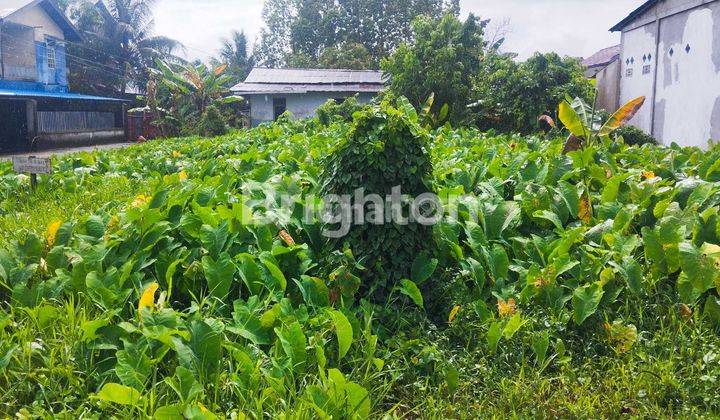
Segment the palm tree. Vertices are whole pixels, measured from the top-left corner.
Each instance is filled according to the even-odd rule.
[[[143,91],[150,75],[148,68],[152,67],[157,59],[176,61],[180,60],[173,53],[183,46],[178,42],[167,37],[153,35],[154,20],[151,12],[156,0],[100,0],[95,3],[94,8],[86,8],[86,12],[93,14],[90,18],[80,19],[88,27],[83,28],[88,35],[96,40],[94,44],[99,45],[109,58],[110,64],[117,69],[117,74],[120,80],[118,88],[120,93],[124,93],[128,85],[133,85]]]
[[[230,39],[223,39],[223,44],[220,51],[220,55],[217,59],[213,59],[212,62],[216,67],[222,64],[228,64],[226,74],[231,75],[236,83],[245,79],[250,72],[254,64],[254,59],[248,53],[248,40],[244,31],[233,31]]]

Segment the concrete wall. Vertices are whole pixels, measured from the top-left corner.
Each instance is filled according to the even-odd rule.
[[[623,50],[621,58],[621,102],[643,95],[648,98],[644,107],[631,123],[652,134],[665,145],[675,142],[681,145],[706,147],[708,140],[720,140],[720,0],[664,0],[636,20],[623,32]],[[646,56],[650,50],[655,51],[649,61]],[[634,58],[635,64],[626,64],[629,58]]]
[[[273,102],[274,98],[285,98],[287,109],[296,118],[305,118],[314,117],[316,109],[331,99],[353,96],[351,93],[317,92],[303,93],[305,94],[245,95],[250,102],[252,126],[255,126],[261,123],[274,120],[274,113]],[[360,103],[368,103],[375,95],[367,93],[362,93],[357,96]]]
[[[680,144],[705,147],[708,140],[720,140],[720,1],[712,4],[661,20],[659,49],[662,62],[658,68],[655,105],[654,134],[666,144],[676,142]]]
[[[652,132],[652,102],[654,98],[654,69],[657,57],[656,36],[656,23],[654,22],[622,34],[622,50],[620,58],[621,66],[620,103],[624,104],[640,96],[646,96],[646,102],[630,123],[634,125],[648,133]],[[646,58],[650,56],[650,61]]]
[[[34,6],[21,10],[8,19],[9,21],[35,28],[35,41],[41,42],[45,42],[45,35],[50,36],[64,41],[64,32],[46,12],[38,5]]]
[[[7,22],[1,24],[2,32],[0,35],[0,52],[2,55],[2,74],[0,74],[0,79],[18,81],[37,81],[37,70],[34,35],[34,30],[27,26]]]
[[[599,109],[604,109],[610,112],[614,112],[619,107],[620,95],[620,73],[621,69],[620,60],[617,60],[612,63],[596,74],[598,93],[597,104]]]

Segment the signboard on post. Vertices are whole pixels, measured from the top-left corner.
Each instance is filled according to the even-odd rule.
[[[13,157],[12,159],[14,171],[18,173],[39,174],[48,174],[52,172],[51,161],[49,158],[39,158],[30,156],[32,157]]]
[[[12,159],[14,171],[18,173],[26,173],[30,174],[32,191],[34,191],[37,184],[37,174],[50,174],[52,170],[51,159],[49,158],[39,158],[32,156],[27,157],[13,157]]]

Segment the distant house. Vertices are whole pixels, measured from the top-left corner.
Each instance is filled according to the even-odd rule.
[[[357,95],[360,102],[368,102],[384,88],[382,72],[376,71],[340,70],[318,69],[276,69],[254,68],[245,81],[233,87],[232,92],[247,99],[250,105],[251,122],[253,126],[276,119],[286,111],[290,111],[294,117],[301,118],[312,117],[319,106],[331,99],[341,101],[350,96]]]
[[[81,41],[81,35],[58,7],[54,0],[0,0],[0,122],[0,153],[30,150],[34,147],[44,148],[120,140],[124,139],[124,124],[123,101],[112,98],[106,98],[69,93],[67,61],[75,58],[67,54],[67,43]]]
[[[720,140],[720,0],[651,0],[646,2],[610,30],[622,33],[619,82],[621,103],[640,96],[647,96],[646,104],[630,123],[651,134],[666,145],[676,141],[680,145],[706,147],[709,139]]]
[[[621,45],[616,45],[601,50],[582,61],[586,77],[596,79],[598,88],[597,104],[598,108],[607,110],[612,112],[619,107],[619,86],[620,58]]]

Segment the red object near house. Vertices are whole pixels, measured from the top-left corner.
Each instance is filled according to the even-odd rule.
[[[141,137],[145,140],[150,140],[159,137],[159,130],[155,122],[155,116],[150,113],[142,111],[144,112],[140,112],[128,113],[127,116],[128,121],[127,128],[127,140],[130,142],[137,142]]]

